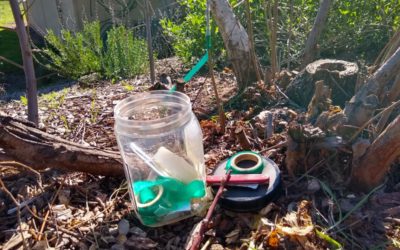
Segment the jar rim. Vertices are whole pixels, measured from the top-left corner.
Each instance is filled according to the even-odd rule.
[[[115,126],[129,127],[136,130],[141,131],[147,131],[155,129],[166,128],[185,122],[190,118],[191,110],[191,105],[190,98],[186,94],[179,92],[171,92],[164,90],[154,90],[156,91],[140,92],[128,97],[120,101],[114,108],[114,117],[116,122]],[[157,118],[148,120],[136,120],[130,119],[126,116],[121,115],[123,109],[125,109],[130,105],[129,110],[133,109],[144,101],[152,98],[160,100],[160,103],[164,99],[168,99],[169,102],[173,102],[179,104],[184,104],[181,111],[161,118]]]

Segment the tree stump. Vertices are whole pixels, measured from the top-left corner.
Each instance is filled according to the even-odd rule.
[[[305,69],[291,82],[286,90],[286,93],[291,100],[303,107],[307,107],[315,91],[315,82],[322,80],[324,81],[325,85],[332,89],[332,104],[344,107],[345,102],[349,100],[354,95],[357,76],[359,70],[357,64],[341,60],[325,59],[321,60],[318,60],[307,65]]]

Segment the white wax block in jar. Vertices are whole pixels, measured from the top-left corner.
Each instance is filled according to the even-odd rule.
[[[188,158],[191,159],[197,172],[203,177],[201,178],[205,178],[204,163],[204,156],[203,145],[202,141],[203,137],[202,133],[200,129],[198,129],[198,123],[193,121],[191,121],[184,130],[184,140]],[[199,132],[194,132],[194,131],[198,131]]]
[[[172,152],[164,147],[160,147],[157,151],[153,158],[158,167],[162,172],[167,173],[169,177],[175,178],[185,183],[188,183],[194,180],[199,178],[198,174],[194,168],[194,167],[189,164],[185,159]]]

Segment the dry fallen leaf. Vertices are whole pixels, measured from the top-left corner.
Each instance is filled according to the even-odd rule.
[[[268,236],[267,237],[267,242],[266,240],[267,246],[268,246],[272,248],[278,248],[279,244],[279,239],[278,232],[276,230],[272,230]]]
[[[227,244],[231,244],[236,242],[239,238],[240,234],[240,228],[236,228],[225,236],[226,238],[226,240],[225,240]]]
[[[294,237],[298,236],[303,237],[308,235],[314,230],[314,226],[312,222],[311,218],[309,214],[309,208],[310,204],[307,200],[303,200],[299,204],[297,212],[291,212],[286,215],[276,226],[279,233],[287,236],[294,236]]]

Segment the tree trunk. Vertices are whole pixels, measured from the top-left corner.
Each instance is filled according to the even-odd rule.
[[[44,132],[38,129],[34,128],[33,124],[18,120],[17,119],[0,115],[0,147],[4,150],[6,154],[23,163],[36,169],[43,169],[48,167],[52,167],[65,170],[86,172],[97,175],[116,176],[120,176],[124,173],[119,152],[104,151],[70,142]],[[143,173],[142,169],[137,169],[138,174]]]
[[[400,156],[400,115],[394,120],[388,126],[372,144],[362,156],[358,159],[353,160],[353,165],[350,183],[351,188],[358,191],[369,191],[381,183],[395,160]]]
[[[317,48],[317,43],[320,36],[325,26],[332,0],[322,0],[318,11],[317,16],[314,22],[313,27],[307,39],[302,62],[301,68],[303,68],[313,61],[315,59]]]
[[[146,0],[145,5],[146,5],[145,10],[145,19],[146,31],[146,35],[148,51],[149,62],[150,70],[150,74],[151,84],[154,85],[155,81],[155,74],[154,57],[152,41],[151,22],[151,9],[150,2]]]
[[[378,97],[384,86],[400,72],[400,46],[393,55],[379,68],[351,99],[346,105],[345,112],[346,117],[347,116],[349,125],[357,126],[361,126],[367,121],[371,118],[377,107],[379,103]]]
[[[211,11],[220,31],[231,62],[232,63],[234,72],[238,83],[239,89],[243,90],[246,87],[257,80],[256,69],[252,63],[251,46],[247,32],[241,24],[233,12],[231,7],[227,0],[210,0],[211,4]]]
[[[27,94],[28,104],[28,120],[32,122],[38,127],[38,111],[37,90],[37,86],[32,55],[32,52],[30,47],[26,30],[24,22],[22,18],[21,12],[19,8],[18,0],[9,0],[10,4],[16,25],[16,28],[19,40],[21,51],[21,55],[23,60],[23,64],[26,81]]]

